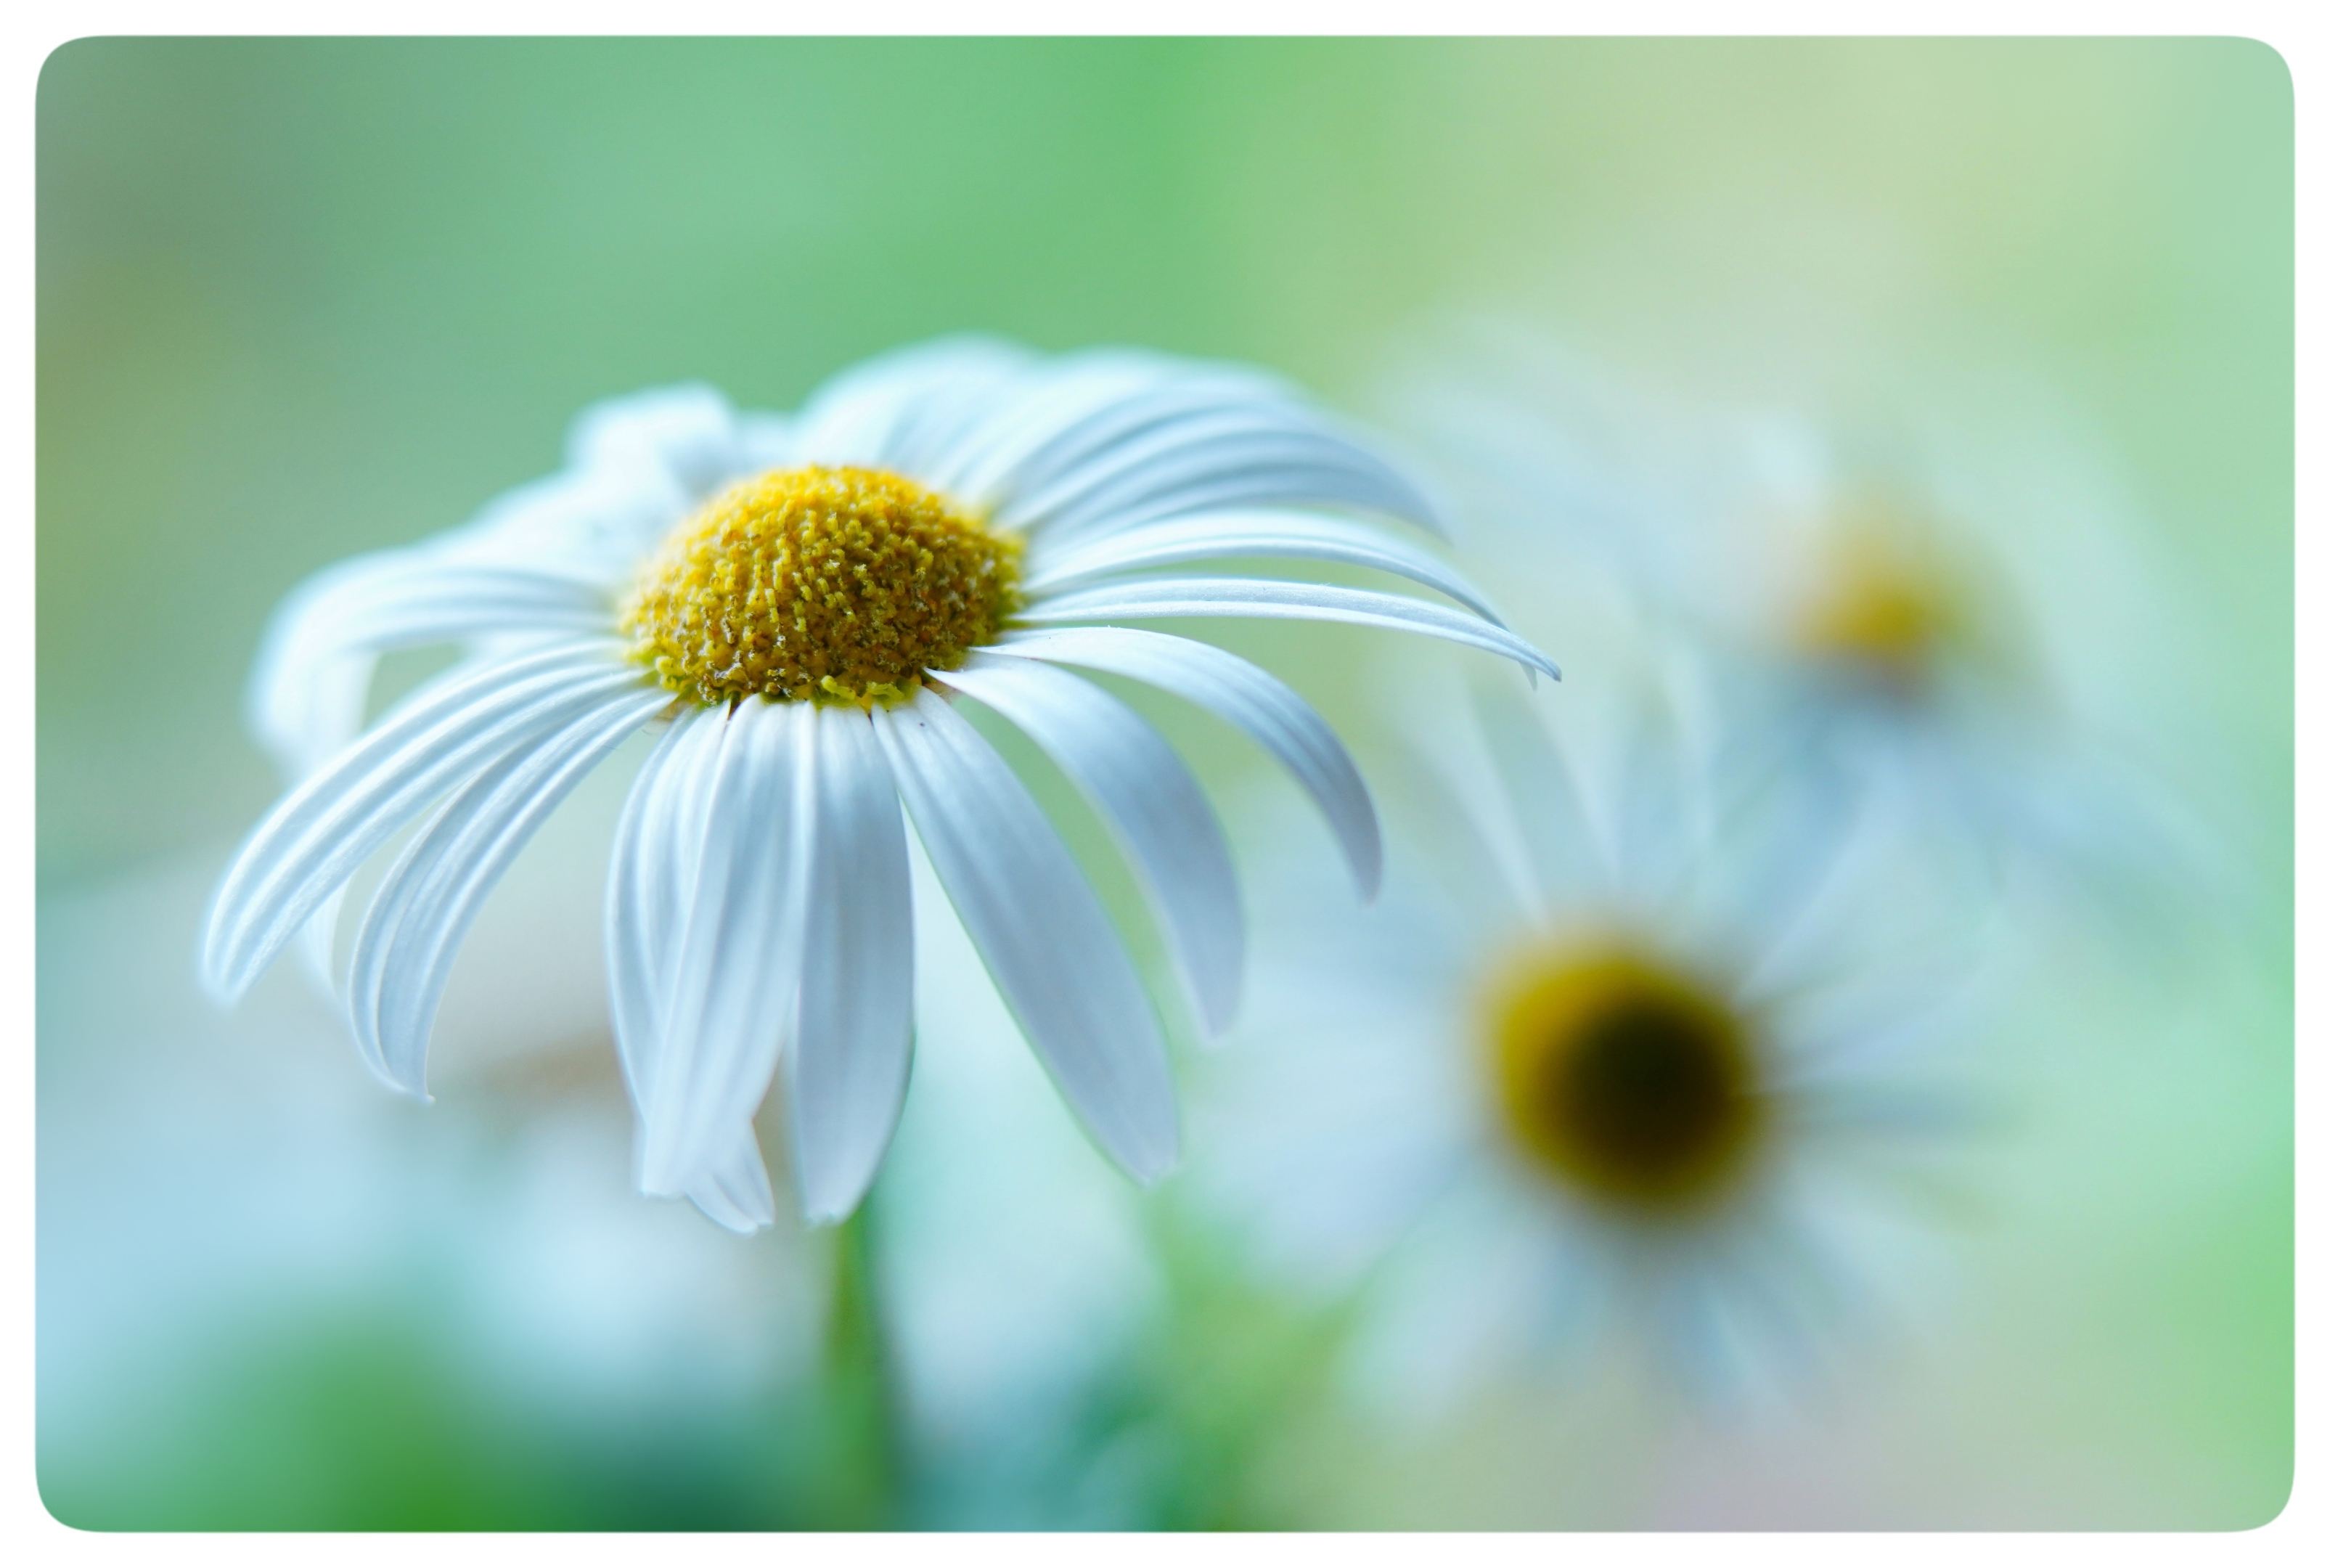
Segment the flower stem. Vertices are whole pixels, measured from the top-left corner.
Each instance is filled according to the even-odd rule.
[[[875,1200],[870,1193],[853,1215],[833,1232],[832,1297],[825,1340],[825,1427],[837,1472],[829,1500],[835,1529],[895,1529],[905,1525],[907,1473],[895,1373],[881,1304]]]

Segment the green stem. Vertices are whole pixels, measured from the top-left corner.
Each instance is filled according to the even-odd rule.
[[[832,1448],[836,1480],[829,1497],[835,1529],[895,1529],[905,1525],[906,1463],[895,1370],[881,1308],[875,1198],[870,1193],[854,1214],[834,1231],[833,1295],[825,1343],[825,1428]]]

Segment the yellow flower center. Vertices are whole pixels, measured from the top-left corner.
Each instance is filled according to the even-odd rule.
[[[1914,696],[1930,683],[1938,662],[1969,631],[1959,585],[1931,554],[1886,537],[1890,530],[1855,527],[1846,530],[1836,545],[1815,589],[1801,606],[1795,628],[1796,644],[1808,655],[1858,672],[1899,695]]]
[[[715,706],[757,693],[772,699],[895,703],[911,693],[923,671],[957,669],[973,647],[990,641],[1017,603],[1019,545],[911,480],[873,469],[811,467],[772,471],[732,486],[674,531],[647,563],[620,623],[663,686],[702,706]]]
[[[1506,967],[1489,988],[1484,1019],[1492,1075],[1507,1128],[1521,1149],[1557,1179],[1594,1201],[1635,1212],[1675,1212],[1701,1205],[1727,1192],[1756,1150],[1766,1123],[1749,1028],[1731,1005],[1690,977],[1620,946],[1546,946],[1524,954]]]

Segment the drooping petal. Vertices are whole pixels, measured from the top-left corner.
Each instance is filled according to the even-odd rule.
[[[1341,847],[1363,898],[1372,898],[1381,880],[1382,841],[1371,801],[1356,766],[1330,726],[1291,687],[1240,657],[1208,643],[1132,628],[1091,627],[1010,632],[984,652],[1072,664],[1137,679],[1194,703],[1239,728],[1275,756],[1315,803]]]
[[[749,1119],[715,1135],[708,1146],[708,1157],[700,1171],[685,1185],[685,1194],[706,1216],[733,1232],[747,1235],[775,1221],[775,1204],[766,1166]]]
[[[604,592],[585,579],[523,567],[450,558],[441,551],[398,550],[358,557],[314,576],[296,589],[273,615],[246,690],[246,722],[291,778],[302,778],[346,745],[362,727],[365,701],[377,657],[383,651],[511,632],[585,636],[606,630],[611,617]]]
[[[725,713],[691,707],[681,711],[640,769],[617,828],[607,892],[606,933],[611,1013],[620,1058],[644,1128],[663,1046],[668,994],[692,892],[710,787],[725,736]],[[774,1198],[748,1118],[706,1137],[704,1164],[680,1188],[707,1217],[733,1231],[746,1233],[774,1221]],[[646,1186],[644,1132],[640,1141],[640,1185]]]
[[[223,879],[206,925],[202,969],[206,986],[223,1001],[238,998],[338,886],[394,832],[448,791],[502,757],[528,748],[641,678],[609,645],[572,642],[433,683],[283,801],[255,830]]]
[[[914,970],[912,904],[906,845],[896,787],[867,714],[852,707],[814,708],[802,804],[807,807],[808,903],[798,1032],[788,1062],[793,1154],[805,1212],[813,1223],[838,1221],[857,1207],[886,1151],[904,1103],[912,1050]]]
[[[800,912],[800,857],[795,851],[796,751],[809,704],[772,704],[757,696],[738,703],[717,728],[718,749],[694,786],[703,798],[700,832],[687,856],[696,868],[686,890],[686,913],[668,981],[660,1046],[645,1100],[641,1183],[653,1194],[681,1194],[719,1153],[721,1134],[750,1117],[765,1094],[792,1020],[799,982]]]
[[[908,705],[875,713],[875,727],[934,869],[1030,1042],[1099,1146],[1139,1180],[1154,1180],[1174,1164],[1178,1143],[1172,1088],[1159,1027],[1132,964],[1091,887],[1027,790],[985,740],[937,695],[924,691]]]
[[[1122,573],[1229,557],[1300,558],[1339,562],[1386,571],[1435,589],[1500,626],[1503,624],[1477,588],[1455,570],[1410,545],[1369,527],[1340,519],[1290,512],[1244,511],[1212,513],[1149,524],[1089,539],[1039,556],[1024,586],[1034,594]]]
[[[1491,764],[1489,771],[1520,838],[1535,880],[1539,909],[1590,905],[1609,896],[1617,875],[1603,834],[1585,806],[1570,761],[1531,710],[1506,687],[1482,681],[1472,685],[1473,712]]]
[[[339,917],[346,891],[345,885],[327,895],[302,928],[299,940],[300,958],[325,996],[336,1001],[338,989],[333,970]]]
[[[1033,738],[1095,803],[1140,874],[1158,908],[1195,1012],[1209,1035],[1222,1032],[1236,1012],[1241,987],[1245,941],[1244,917],[1227,841],[1200,787],[1169,744],[1132,709],[1084,679],[1036,660],[975,654],[966,668],[943,674],[942,681],[988,705]]]
[[[368,1065],[393,1085],[424,1098],[428,1038],[458,947],[490,890],[516,853],[573,787],[668,700],[662,691],[630,689],[620,691],[532,750],[507,755],[451,797],[404,851],[377,890],[359,930],[350,965],[347,1007],[351,1026]]]
[[[1320,620],[1416,632],[1500,654],[1521,665],[1525,672],[1541,671],[1559,679],[1559,669],[1526,641],[1496,625],[1435,604],[1379,592],[1264,579],[1233,578],[1161,578],[1111,583],[1037,598],[1015,616],[1023,624],[1047,625],[1115,618],[1143,619],[1212,616]]]
[[[649,1099],[662,1032],[661,1005],[683,913],[678,870],[679,841],[672,827],[691,780],[696,755],[721,720],[702,708],[685,707],[665,732],[634,779],[614,835],[605,909],[605,943],[609,969],[611,1013],[619,1055],[634,1105],[643,1109]]]
[[[304,736],[292,745],[274,748],[280,767],[296,784],[332,760],[364,727],[364,710],[376,656],[366,651],[339,660],[322,656],[306,673],[319,683],[333,679],[336,670],[347,680],[344,689],[323,707],[308,708]],[[346,890],[344,885],[330,892],[306,923],[297,942],[299,956],[318,993],[336,1006],[345,999],[334,964],[340,917]],[[440,680],[453,680],[572,638],[573,633],[539,631],[534,632],[479,634],[469,639],[471,657],[441,675]]]

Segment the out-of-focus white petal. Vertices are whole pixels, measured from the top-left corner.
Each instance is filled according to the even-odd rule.
[[[1227,557],[1298,558],[1340,562],[1389,572],[1439,591],[1498,625],[1503,624],[1477,588],[1453,568],[1412,546],[1360,524],[1290,512],[1256,511],[1213,513],[1145,525],[1046,553],[1039,538],[1025,588],[1039,593],[1123,572],[1177,565]]]
[[[643,1107],[642,1187],[654,1194],[678,1194],[697,1179],[718,1152],[723,1131],[749,1119],[765,1094],[783,1041],[791,1028],[800,964],[800,860],[794,845],[795,752],[811,705],[772,704],[756,696],[738,703],[717,729],[718,750],[694,787],[704,799],[700,837],[685,850],[695,865],[663,1012],[662,1041]]]
[[[230,867],[207,920],[202,969],[206,986],[222,1000],[236,999],[354,870],[401,827],[448,790],[510,753],[523,750],[640,679],[608,645],[573,642],[433,684],[287,798],[260,823]]]
[[[622,689],[533,749],[505,757],[455,794],[407,847],[375,894],[358,933],[350,965],[346,1010],[360,1051],[372,1068],[393,1086],[425,1099],[425,1060],[430,1031],[459,946],[499,875],[573,786],[668,700],[661,691]]]
[[[512,490],[486,507],[468,524],[414,546],[414,551],[477,562],[549,569],[597,583],[612,594],[625,585],[643,556],[702,499],[659,464],[638,463],[567,469]]]
[[[1501,792],[1503,813],[1511,823],[1535,876],[1540,912],[1606,898],[1617,876],[1605,836],[1586,808],[1571,763],[1537,715],[1511,692],[1486,682],[1475,682],[1472,692],[1478,733],[1490,760],[1483,781]]]
[[[582,469],[651,468],[666,474],[689,497],[701,497],[734,476],[738,470],[739,425],[736,413],[724,394],[705,384],[685,384],[644,391],[601,402],[583,410],[570,426],[566,445],[569,463]]]
[[[941,679],[989,706],[1033,738],[1097,804],[1146,885],[1160,912],[1195,1012],[1209,1035],[1220,1033],[1236,1013],[1241,986],[1245,940],[1244,917],[1227,841],[1199,785],[1167,742],[1132,710],[1084,679],[1038,660],[977,653],[967,666]]]
[[[813,708],[802,800],[807,809],[808,903],[798,1033],[788,1063],[793,1154],[804,1210],[813,1223],[845,1219],[862,1198],[888,1146],[904,1102],[913,1044],[914,930],[906,842],[895,784],[867,714],[855,708]]]
[[[773,469],[795,466],[796,432],[793,421],[782,415],[756,411],[739,413],[734,445],[738,477],[747,477]]]
[[[798,417],[794,430],[795,461],[806,463],[884,467],[917,478],[916,458],[936,455],[941,437],[964,419],[982,412],[979,399],[1031,361],[1027,350],[996,339],[969,335],[944,338],[878,356],[823,384]]]
[[[1331,728],[1293,689],[1248,661],[1215,646],[1172,635],[1130,628],[1095,627],[1015,632],[983,651],[1082,666],[1141,681],[1196,704],[1241,729],[1276,757],[1316,803],[1341,847],[1363,898],[1372,898],[1381,880],[1382,844],[1375,812],[1359,773]]]
[[[1097,898],[1029,794],[990,746],[937,695],[924,691],[907,706],[876,711],[874,724],[933,865],[1025,1032],[1097,1144],[1138,1180],[1152,1181],[1172,1166],[1178,1145],[1173,1092],[1158,1024],[1136,974]]]
[[[1558,667],[1526,641],[1491,622],[1421,601],[1378,592],[1265,579],[1192,577],[1137,580],[1106,584],[1040,597],[1018,613],[1016,620],[1037,626],[1117,618],[1145,619],[1210,616],[1321,620],[1416,632],[1500,654],[1521,665],[1525,672],[1541,671],[1559,679]]]

